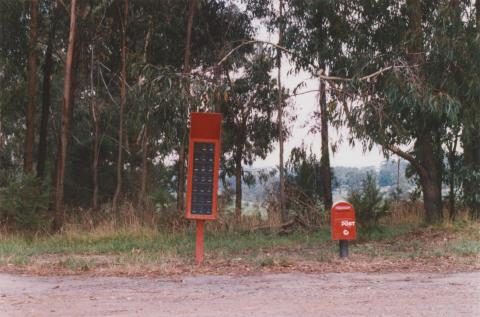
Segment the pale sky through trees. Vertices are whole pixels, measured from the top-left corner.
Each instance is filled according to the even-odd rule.
[[[314,112],[318,107],[318,99],[316,91],[306,94],[289,98],[290,104],[287,113],[295,114],[298,117],[288,125],[291,127],[291,136],[286,140],[285,147],[285,161],[287,160],[293,147],[299,146],[303,143],[308,147],[312,146],[313,151],[320,156],[321,137],[319,133],[315,134],[310,132],[313,125],[318,123],[319,120],[312,119]],[[336,153],[332,153],[330,147],[331,163],[332,166],[350,166],[354,167],[377,166],[385,159],[377,146],[373,147],[372,151],[363,154],[361,145],[358,144],[354,147],[349,146],[348,142],[344,141],[339,145]],[[301,82],[306,80],[306,86],[297,92],[299,92],[318,89],[319,83],[317,79],[311,79],[309,74],[303,71],[297,74],[293,72],[293,65],[284,54],[282,61],[282,84],[291,91]],[[278,141],[273,151],[269,154],[265,160],[257,159],[252,166],[259,168],[277,166],[279,159]],[[269,34],[262,25],[257,24],[259,28],[257,39],[275,43],[277,42],[277,34]],[[339,135],[348,133],[347,128],[337,132],[335,128],[329,127],[330,144],[339,141]]]

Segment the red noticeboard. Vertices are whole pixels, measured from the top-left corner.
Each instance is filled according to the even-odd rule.
[[[355,213],[354,209],[352,205],[346,202],[338,202],[333,205],[331,211],[332,240],[356,240],[356,228]]]
[[[216,220],[217,214],[218,170],[219,172],[220,150],[221,126],[222,115],[218,113],[191,113],[191,124],[189,146],[188,173],[187,180],[186,209],[186,218],[196,220]]]

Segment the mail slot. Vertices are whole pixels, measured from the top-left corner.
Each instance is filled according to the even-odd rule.
[[[218,113],[191,113],[191,120],[187,183],[186,204],[186,218],[196,220],[214,220],[217,216],[217,199],[220,150],[221,124],[222,116]]]
[[[356,240],[356,228],[355,213],[354,209],[352,205],[346,202],[336,202],[332,207],[331,214],[332,240]]]

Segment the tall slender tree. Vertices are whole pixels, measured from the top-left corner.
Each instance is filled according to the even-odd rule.
[[[117,158],[116,181],[116,188],[112,203],[112,213],[114,216],[114,223],[117,227],[119,219],[119,201],[122,190],[123,170],[124,124],[124,111],[126,103],[126,78],[127,74],[126,69],[127,47],[127,34],[128,0],[124,0],[123,5],[123,14],[121,26],[122,35],[121,38],[121,66],[119,86],[120,86],[119,120],[118,127],[118,147]]]
[[[186,149],[186,138],[187,132],[186,121],[183,127],[182,127],[178,161],[178,179],[177,202],[177,210],[179,214],[184,212],[185,202],[185,171]],[[189,0],[189,6],[187,23],[186,32],[184,54],[183,73],[187,75],[190,73],[190,61],[191,49],[192,29],[196,6],[196,0]],[[189,100],[190,91],[189,90],[188,79],[185,85],[185,93],[187,97],[187,100]]]
[[[349,16],[349,10],[346,1],[305,1],[287,0],[288,10],[286,16],[286,25],[285,46],[293,52],[292,58],[295,63],[297,71],[304,70],[308,72],[319,80],[318,96],[319,110],[314,118],[319,121],[314,123],[319,129],[314,129],[315,132],[320,132],[321,150],[321,158],[320,179],[322,200],[325,207],[329,209],[332,204],[332,175],[330,163],[329,125],[330,123],[327,104],[334,99],[331,92],[327,94],[328,82],[321,78],[330,72],[334,72],[338,69],[344,69],[345,65],[342,54],[349,32],[350,25],[347,21]]]
[[[38,30],[38,0],[30,0],[30,13],[31,17],[30,24],[30,42],[28,62],[28,102],[26,112],[26,130],[25,137],[24,160],[24,173],[33,173],[33,156],[35,136],[35,116],[36,106],[37,84],[37,52]]]
[[[138,206],[144,211],[147,207],[147,188],[148,174],[149,162],[148,158],[149,150],[149,124],[150,110],[148,106],[145,110],[145,114],[144,118],[142,138],[142,165],[141,169],[140,190],[138,196]],[[148,25],[145,37],[145,41],[142,62],[146,65],[148,62],[148,51],[151,39],[153,24],[152,18],[149,17]]]
[[[50,28],[47,41],[47,47],[45,53],[43,69],[42,105],[41,119],[40,123],[38,148],[37,157],[37,176],[41,179],[43,179],[45,175],[45,169],[47,157],[48,138],[48,123],[50,114],[51,100],[51,79],[53,71],[53,55],[55,34],[57,27],[59,11],[57,2],[55,0],[54,8],[50,11],[52,11],[50,19]]]
[[[282,53],[280,47],[277,50],[277,82],[278,86],[277,101],[277,119],[279,143],[279,191],[280,211],[283,221],[286,222],[288,217],[285,201],[285,180],[284,157],[284,136],[283,117],[284,103],[281,78],[281,72]],[[283,0],[279,0],[279,21],[278,46],[282,47],[283,43],[284,23],[283,18]]]
[[[222,147],[226,155],[224,173],[235,177],[235,220],[240,223],[242,212],[242,200],[243,196],[242,185],[245,181],[248,186],[253,180],[250,173],[245,171],[244,165],[250,166],[257,157],[264,158],[272,150],[274,142],[278,141],[278,121],[271,117],[277,109],[278,93],[277,83],[270,77],[269,73],[273,68],[275,60],[260,50],[253,54],[251,60],[245,63],[244,73],[242,77],[233,79],[227,70],[226,73],[227,81],[230,88],[230,95],[223,108],[224,122],[222,134]]]
[[[480,119],[480,112],[478,104],[478,100],[470,102],[463,108],[463,132],[461,136],[461,140],[464,152],[464,157],[465,173],[463,183],[463,189],[466,202],[471,218],[475,220],[480,220],[480,192],[478,184],[480,177],[480,146],[478,141],[480,138],[480,127],[478,123]],[[471,45],[477,52],[480,45],[477,38],[480,37],[480,0],[475,0],[475,28],[477,40],[473,40]],[[469,91],[473,99],[477,99],[477,95],[473,91]],[[471,73],[476,73],[478,70],[471,69]],[[476,87],[478,84],[473,83],[473,87]],[[475,61],[475,57],[472,56],[472,61]]]
[[[70,23],[67,54],[65,62],[65,74],[63,92],[63,103],[61,119],[61,127],[57,155],[57,167],[55,179],[55,197],[54,230],[58,230],[63,225],[64,201],[64,186],[67,155],[67,150],[70,128],[70,118],[72,99],[72,82],[73,68],[72,70],[77,24],[76,0],[72,0],[70,11]]]
[[[100,122],[98,104],[96,94],[96,88],[94,84],[94,80],[95,62],[94,46],[92,44],[91,51],[90,76],[90,99],[91,103],[90,107],[93,124],[93,136],[94,140],[92,150],[92,185],[93,189],[92,194],[92,210],[97,212],[99,205],[99,180],[98,176],[99,172],[98,169],[100,154]]]
[[[324,205],[327,210],[331,209],[332,203],[332,176],[330,163],[329,142],[329,125],[328,114],[326,90],[326,82],[320,78],[319,91],[320,124],[321,144],[320,175],[322,199]]]

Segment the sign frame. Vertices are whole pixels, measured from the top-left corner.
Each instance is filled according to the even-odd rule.
[[[191,115],[191,124],[189,146],[187,182],[186,201],[186,218],[192,220],[213,220],[217,219],[218,193],[218,188],[221,142],[221,129],[222,115],[219,113],[203,113],[193,112]],[[214,143],[214,152],[212,200],[211,214],[200,214],[192,213],[192,197],[194,166],[194,153],[195,143]]]

